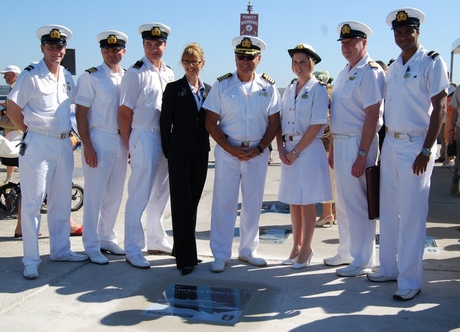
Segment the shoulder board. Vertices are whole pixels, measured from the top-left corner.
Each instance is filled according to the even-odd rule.
[[[126,72],[126,69],[123,68],[123,72]]]
[[[90,68],[85,70],[85,72],[87,72],[91,74],[92,73],[96,72],[97,70],[97,68],[96,67],[92,67]]]
[[[140,69],[142,67],[143,63],[143,61],[141,60],[137,61],[133,66],[133,68]]]
[[[298,82],[298,78],[294,78],[291,82],[290,84],[294,84],[297,80]]]
[[[275,84],[275,80],[268,76],[268,75],[264,73],[260,76],[263,78],[271,84],[273,84],[271,85]]]
[[[172,68],[168,65],[165,66],[172,70]]]
[[[30,65],[28,66],[23,70],[31,71],[30,70],[34,69],[34,66],[32,65]]]
[[[232,73],[228,73],[216,79],[219,81],[220,82],[233,76],[233,74]]]
[[[379,65],[374,61],[369,61],[368,64],[372,69],[378,69],[379,67]]]
[[[388,67],[395,61],[397,60],[395,58],[391,58],[393,59],[390,59],[387,65]]]
[[[436,52],[432,50],[433,51],[428,52],[427,55],[428,56],[432,58],[433,59],[434,59],[439,56],[439,53]]]

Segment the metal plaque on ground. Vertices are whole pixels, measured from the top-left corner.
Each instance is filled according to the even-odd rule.
[[[259,242],[261,243],[272,244],[284,244],[287,239],[292,232],[293,231],[285,229],[279,228],[263,228],[259,230]],[[234,232],[234,236],[235,238],[240,237],[240,229],[235,227]]]
[[[154,304],[153,303],[145,310],[140,314],[151,316],[171,316],[180,317],[187,320],[202,321],[229,324],[235,324],[238,320],[253,291],[244,289],[202,286],[173,284],[169,286],[161,295]]]

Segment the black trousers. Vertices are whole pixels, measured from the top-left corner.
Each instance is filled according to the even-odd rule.
[[[174,241],[173,254],[176,258],[176,265],[178,269],[197,265],[197,252],[195,234],[197,211],[198,206],[204,186],[207,174],[209,152],[199,150],[192,153],[176,153],[170,150],[168,153],[168,163],[172,217],[173,235]]]

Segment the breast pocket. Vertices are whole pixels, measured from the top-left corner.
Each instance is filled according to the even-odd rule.
[[[222,97],[222,111],[225,113],[235,113],[239,111],[240,107],[240,105],[238,95],[228,95]]]
[[[347,79],[339,94],[342,98],[350,98],[354,90],[357,86],[357,80],[352,75],[349,79],[348,77]]]
[[[410,77],[405,77],[404,82],[406,88],[403,91],[404,94],[411,95],[417,92],[419,88],[420,84],[420,74],[418,73],[411,72],[409,76]]]
[[[42,108],[44,111],[52,109],[54,109],[54,107],[56,99],[56,94],[54,90],[48,90],[50,89],[46,90],[42,90],[42,99],[41,97]]]

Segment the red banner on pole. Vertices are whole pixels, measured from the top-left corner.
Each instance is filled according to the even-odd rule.
[[[240,35],[243,35],[258,36],[258,14],[246,14],[242,13],[240,17]]]

